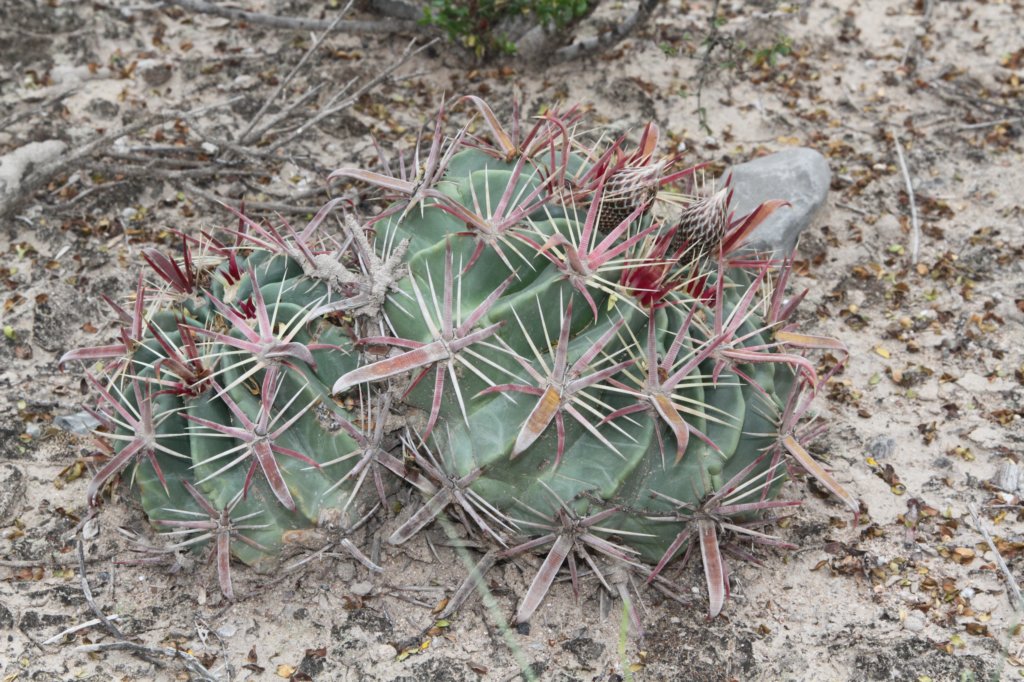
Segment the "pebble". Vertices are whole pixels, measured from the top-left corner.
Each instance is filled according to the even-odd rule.
[[[921,632],[924,628],[925,624],[922,618],[916,613],[910,613],[903,622],[903,629],[912,632]]]
[[[25,502],[24,497],[26,486],[26,477],[19,467],[11,463],[2,463],[0,467],[0,527],[7,525],[9,520],[15,516],[20,510],[20,506]]]
[[[973,599],[971,599],[971,607],[975,612],[984,613],[990,613],[996,610],[999,606],[1001,597],[984,592],[981,592],[974,595]]]
[[[0,157],[0,193],[14,193],[20,186],[22,178],[34,168],[44,166],[64,154],[67,148],[67,144],[59,140],[46,140],[26,144]]]
[[[368,596],[374,589],[374,585],[367,581],[359,581],[351,584],[350,589],[351,593],[357,596]]]
[[[85,411],[67,415],[60,415],[54,418],[53,423],[56,427],[76,435],[89,435],[96,428],[100,426],[100,422],[91,414]]]
[[[336,576],[340,581],[349,582],[353,580],[356,572],[355,568],[351,562],[340,562],[336,571]]]
[[[244,74],[235,78],[229,87],[233,90],[249,90],[254,88],[260,83],[259,79],[254,76],[248,74]]]
[[[1006,460],[1000,466],[997,472],[991,481],[997,488],[1007,493],[1015,494],[1020,486],[1020,469],[1016,463]]]
[[[874,439],[869,446],[869,453],[877,460],[881,460],[889,458],[895,450],[896,446],[896,442],[894,438],[886,436],[881,436]]]
[[[137,71],[148,86],[153,87],[158,87],[168,82],[171,78],[173,69],[171,64],[157,60],[146,59],[140,61],[137,66]]]
[[[1006,381],[1001,379],[990,380],[984,376],[974,373],[967,373],[957,379],[956,384],[965,390],[972,393],[977,393],[994,392],[1007,390],[1008,386]]]
[[[1003,440],[1003,432],[990,426],[981,426],[969,432],[968,438],[975,443],[986,448],[995,448],[1002,444]]]

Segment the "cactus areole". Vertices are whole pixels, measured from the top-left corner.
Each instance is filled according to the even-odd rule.
[[[232,598],[230,563],[234,558],[264,571],[279,565],[284,548],[305,533],[318,533],[372,570],[380,570],[349,537],[350,529],[370,518],[390,529],[389,543],[403,544],[442,514],[494,549],[491,561],[534,551],[545,557],[514,618],[528,621],[560,571],[588,571],[615,594],[645,581],[671,595],[685,574],[667,569],[700,555],[713,617],[729,593],[725,557],[750,558],[752,546],[785,546],[770,532],[781,511],[795,503],[776,499],[787,473],[806,471],[857,514],[858,504],[802,446],[821,431],[804,417],[816,393],[846,356],[841,342],[799,333],[789,321],[801,296],[785,296],[790,261],[743,250],[746,235],[783,202],[769,201],[745,217],[729,213],[730,187],[708,190],[698,168],[679,169],[677,158],[658,157],[658,128],[648,124],[635,149],[624,141],[590,145],[578,130],[577,110],[540,115],[529,129],[503,128],[483,100],[466,97],[467,127],[448,137],[440,113],[428,148],[404,160],[398,173],[343,168],[331,180],[380,192],[361,219],[338,199],[329,203],[304,227],[256,222],[238,210],[234,229],[182,235],[179,255],[144,250],[151,273],[140,279],[130,306],[108,301],[122,322],[119,343],[69,352],[61,362],[82,361],[98,399],[100,466],[88,489],[89,502],[96,504],[115,480],[132,480],[150,520],[177,548],[211,547],[223,593]],[[395,490],[403,484],[417,489],[412,507],[396,514]]]

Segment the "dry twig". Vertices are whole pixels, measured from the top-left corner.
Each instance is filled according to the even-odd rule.
[[[255,25],[259,25],[277,29],[323,31],[333,27],[337,30],[362,35],[373,33],[380,34],[391,34],[403,32],[421,33],[425,30],[418,22],[391,19],[384,21],[361,20],[336,22],[306,18],[286,17],[256,13],[222,6],[200,0],[170,0],[170,3],[192,12],[214,15]]]
[[[389,79],[395,71],[419,53],[433,45],[438,40],[434,39],[417,47],[417,40],[413,39],[408,43],[400,56],[373,78],[362,85],[349,95],[345,96],[348,89],[355,80],[351,81],[334,93],[315,115],[294,129],[290,134],[283,136],[265,148],[265,153],[269,154],[286,145],[305,133],[311,127],[317,125],[320,121],[349,107],[355,103],[365,94],[378,85]]]
[[[288,74],[265,101],[259,110],[255,113],[245,129],[237,138],[241,144],[249,144],[258,141],[266,131],[270,129],[276,123],[277,118],[259,129],[255,129],[256,124],[301,69],[348,12],[354,0],[349,0],[345,7],[339,12],[338,16],[323,33],[317,37],[298,63]]]
[[[59,633],[42,642],[43,645],[52,644],[60,641],[66,636],[94,626],[103,623],[102,619],[96,618],[67,628]],[[106,620],[111,621],[121,618],[117,615],[112,615]]]
[[[894,144],[897,154],[899,163],[905,183],[911,212],[911,244],[910,248],[911,258],[911,264],[916,265],[919,259],[920,239],[921,231],[911,177],[908,169],[901,143],[895,129],[892,129],[892,135]]]
[[[706,45],[699,69],[699,78],[696,96],[697,112],[701,128],[710,136],[712,132],[707,122],[707,113],[703,105],[702,96],[707,77],[711,70],[711,54],[720,43],[719,28],[717,16],[720,0],[713,0],[712,6],[708,22],[709,26],[709,33],[706,39]]]
[[[139,656],[160,656],[180,660],[188,671],[205,682],[217,682],[218,678],[200,663],[198,659],[186,652],[175,648],[163,647],[151,647],[127,641],[119,641],[78,646],[75,651],[86,653],[102,652],[114,650],[123,650]]]
[[[968,504],[968,509],[971,515],[975,527],[982,535],[989,547],[995,557],[995,561],[1001,572],[1007,585],[1009,593],[1012,595],[1011,606],[1018,611],[1024,612],[1024,598],[1016,581],[1002,557],[995,544],[986,526],[980,518],[973,504]]]
[[[88,604],[98,620],[108,632],[119,640],[126,640],[125,636],[115,624],[107,617],[96,603],[93,597],[90,586],[88,582],[85,564],[84,547],[84,543],[80,534],[77,539],[77,551],[79,572],[81,589]]]
[[[0,194],[0,217],[5,217],[16,210],[54,175],[79,167],[84,161],[119,138],[129,135],[161,122],[180,118],[186,119],[204,112],[229,105],[233,100],[201,107],[187,112],[170,110],[148,115],[128,125],[98,137],[48,163],[42,164],[20,179],[18,186]]]
[[[264,202],[245,199],[245,206],[247,210],[268,211],[286,214],[315,214],[323,207],[319,205],[299,205],[276,202]],[[230,206],[238,204],[238,200],[221,196],[205,190],[189,182],[184,182],[183,186],[186,191],[199,197],[210,203],[220,206]]]
[[[597,36],[568,45],[555,51],[556,59],[566,61],[589,55],[610,48],[623,40],[638,27],[644,24],[658,5],[660,0],[641,0],[635,12],[622,21],[616,24],[611,30],[601,33]]]
[[[1009,125],[1017,123],[1024,122],[1024,117],[1016,117],[1014,118],[1002,118],[995,120],[956,126],[951,126],[957,131],[977,130],[994,127],[1001,125]]]

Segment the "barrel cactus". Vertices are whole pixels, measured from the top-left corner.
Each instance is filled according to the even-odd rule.
[[[444,513],[495,547],[491,559],[538,551],[546,555],[514,618],[527,622],[564,566],[576,585],[580,561],[611,591],[624,595],[633,574],[672,594],[664,566],[700,551],[713,617],[722,609],[729,585],[724,556],[750,557],[744,546],[784,544],[768,532],[780,509],[796,503],[775,497],[789,472],[805,470],[857,512],[858,504],[801,445],[821,430],[803,418],[825,378],[806,354],[824,348],[841,362],[845,352],[839,341],[797,333],[789,320],[801,297],[784,295],[790,262],[744,251],[744,238],[782,202],[767,202],[746,217],[729,213],[730,187],[711,192],[698,181],[699,169],[677,170],[678,158],[657,158],[658,128],[649,124],[634,150],[623,141],[588,143],[579,129],[579,111],[548,112],[526,130],[506,130],[483,100],[467,97],[476,119],[449,138],[439,113],[427,152],[401,164],[396,173],[341,168],[330,179],[383,189],[382,201],[363,221],[334,199],[301,229],[257,223],[238,210],[236,229],[182,236],[180,257],[143,252],[156,277],[139,281],[131,311],[110,302],[123,323],[120,344],[72,351],[61,360],[91,362],[87,376],[99,397],[100,441],[106,457],[88,490],[94,505],[109,483],[131,470],[147,516],[179,546],[212,546],[223,592],[231,598],[230,558],[267,570],[276,565],[284,546],[303,533],[351,527],[372,513],[386,514],[395,485],[411,484],[424,500],[392,521],[391,544],[401,544]],[[339,542],[371,570],[379,570],[346,535]]]

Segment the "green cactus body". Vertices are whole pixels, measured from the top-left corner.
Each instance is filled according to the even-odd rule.
[[[197,541],[216,540],[224,589],[229,534],[233,556],[261,569],[273,566],[288,532],[314,527],[326,517],[350,525],[366,505],[359,487],[377,465],[409,481],[430,499],[392,533],[391,543],[405,542],[445,508],[503,546],[503,557],[535,549],[549,552],[516,617],[529,619],[563,562],[583,558],[611,590],[600,568],[621,567],[660,582],[667,562],[700,546],[713,614],[720,610],[728,587],[719,544],[739,540],[782,545],[767,533],[787,466],[802,466],[856,511],[856,502],[799,444],[800,420],[822,380],[803,353],[808,349],[846,350],[836,341],[796,334],[786,321],[795,306],[781,297],[787,266],[739,252],[744,236],[780,203],[769,202],[744,219],[725,218],[727,194],[685,199],[679,226],[657,222],[666,212],[659,190],[690,172],[667,174],[671,162],[653,162],[658,130],[648,126],[637,152],[588,150],[556,116],[542,119],[519,147],[479,100],[474,100],[500,144],[495,150],[468,144],[462,134],[446,147],[438,125],[430,160],[415,182],[347,169],[332,175],[370,181],[404,196],[363,227],[348,217],[342,236],[325,235],[330,203],[301,234],[262,227],[243,217],[234,247],[205,243],[206,270],[147,255],[171,291],[151,298],[146,329],[131,321],[121,355],[109,347],[71,352],[66,359],[119,358],[105,374],[104,412],[119,422],[113,458],[90,488],[92,497],[113,475],[135,461],[143,507],[155,523]],[[158,450],[151,458],[131,440],[132,423],[120,410],[138,414],[139,399],[152,406]],[[402,458],[380,449],[386,413],[368,417],[379,397],[406,426]],[[192,343],[207,370],[191,388],[168,348],[186,349]],[[718,216],[724,223],[689,230],[694,215]],[[607,203],[619,223],[601,215],[604,187],[616,188]],[[713,235],[714,243],[687,243],[695,235]],[[215,530],[209,519],[227,509]],[[379,498],[387,495],[375,470]]]
[[[641,413],[596,427],[605,441],[573,419],[565,418],[564,453],[557,459],[556,425],[550,424],[525,452],[512,459],[514,444],[538,399],[533,395],[499,391],[481,395],[489,386],[479,375],[464,370],[458,381],[463,407],[447,385],[440,403],[438,423],[446,426],[432,431],[432,443],[450,476],[461,478],[482,469],[470,489],[512,519],[529,521],[537,517],[553,517],[562,504],[583,516],[614,507],[622,510],[601,524],[609,536],[619,529],[642,561],[658,562],[679,530],[656,519],[672,512],[673,505],[651,494],[658,492],[698,508],[703,500],[777,444],[781,414],[795,377],[791,367],[772,363],[743,364],[738,368],[756,381],[763,392],[725,368],[713,382],[715,360],[706,359],[677,388],[674,399],[689,422],[717,447],[692,437],[682,459],[676,463],[670,451],[675,437],[662,421]],[[593,362],[613,365],[616,358],[634,357],[647,341],[647,314],[623,290],[610,302],[606,292],[591,288],[599,318],[554,265],[524,243],[505,242],[503,252],[485,247],[468,270],[462,271],[477,246],[464,226],[435,204],[417,210],[414,215],[378,226],[391,244],[406,238],[410,243],[408,261],[421,299],[443,300],[446,253],[451,255],[458,306],[453,317],[463,320],[514,271],[514,280],[479,323],[503,325],[478,355],[486,356],[490,363],[476,363],[492,384],[507,383],[519,368],[510,354],[525,355],[539,372],[542,367],[532,348],[549,364],[564,310],[573,305],[568,357],[570,365],[616,322],[623,321],[615,338]],[[514,167],[475,149],[455,154],[439,187],[448,198],[485,216],[501,202]],[[707,325],[716,315],[706,302],[677,291],[665,305],[656,310],[655,343],[661,356],[678,333],[685,336],[683,357],[697,352],[712,334]],[[587,208],[553,203],[534,210],[520,228],[537,245],[556,234],[578,243]],[[398,336],[428,344],[435,335],[415,303],[417,295],[408,281],[385,311]],[[609,378],[620,383],[587,389],[586,401],[606,415],[636,400],[624,388],[636,385],[635,366]],[[729,320],[752,279],[741,272],[726,278],[721,315]],[[763,320],[754,314],[735,333],[747,347],[770,345]],[[511,195],[522,198],[556,170],[539,165],[532,167]],[[429,413],[434,397],[426,378],[406,397],[407,402]],[[575,158],[576,174],[585,172],[586,162]],[[783,479],[780,472],[769,487],[773,494]],[[753,477],[769,468],[766,460]],[[586,413],[596,423],[602,416]],[[695,306],[699,314],[687,317]]]
[[[144,399],[151,404],[159,447],[156,457],[164,483],[150,460],[142,460],[135,474],[143,508],[160,530],[175,530],[166,522],[195,521],[207,516],[182,484],[191,482],[217,510],[235,503],[231,516],[250,518],[243,535],[261,547],[237,541],[231,545],[235,557],[263,571],[276,567],[285,532],[315,526],[321,515],[330,510],[345,510],[354,488],[344,479],[354,463],[343,458],[357,448],[353,439],[337,425],[353,416],[335,403],[329,391],[329,381],[354,367],[357,360],[345,331],[321,318],[299,324],[311,307],[330,297],[325,283],[304,275],[302,266],[293,258],[257,250],[248,259],[240,258],[237,280],[215,269],[208,271],[209,289],[196,286],[186,294],[152,296],[152,325],[127,361],[127,368],[108,376],[111,395],[119,397],[130,412],[139,413],[128,378],[133,375],[146,387]],[[239,311],[253,301],[254,272],[275,335],[287,334],[287,342],[309,348],[314,365],[286,355],[263,362],[255,354],[203,334],[210,330],[241,341],[247,337],[218,311],[212,300]],[[207,422],[245,431],[246,426],[232,410],[229,402],[252,422],[258,424],[262,410],[269,408],[269,431],[288,425],[272,441],[275,446],[306,455],[311,463],[273,451],[272,456],[294,505],[294,511],[285,507],[271,488],[262,465],[250,472],[254,459],[252,444],[207,426]],[[189,328],[203,363],[213,374],[197,391],[185,390],[186,380],[167,365],[168,351],[153,335],[159,333],[165,343],[179,350],[183,349],[181,324]],[[279,388],[268,406],[258,391],[270,370],[279,374]],[[122,423],[115,432],[119,444],[129,440],[132,430]],[[259,327],[252,310],[239,314],[249,326]],[[191,527],[178,531],[184,543],[197,536]]]

